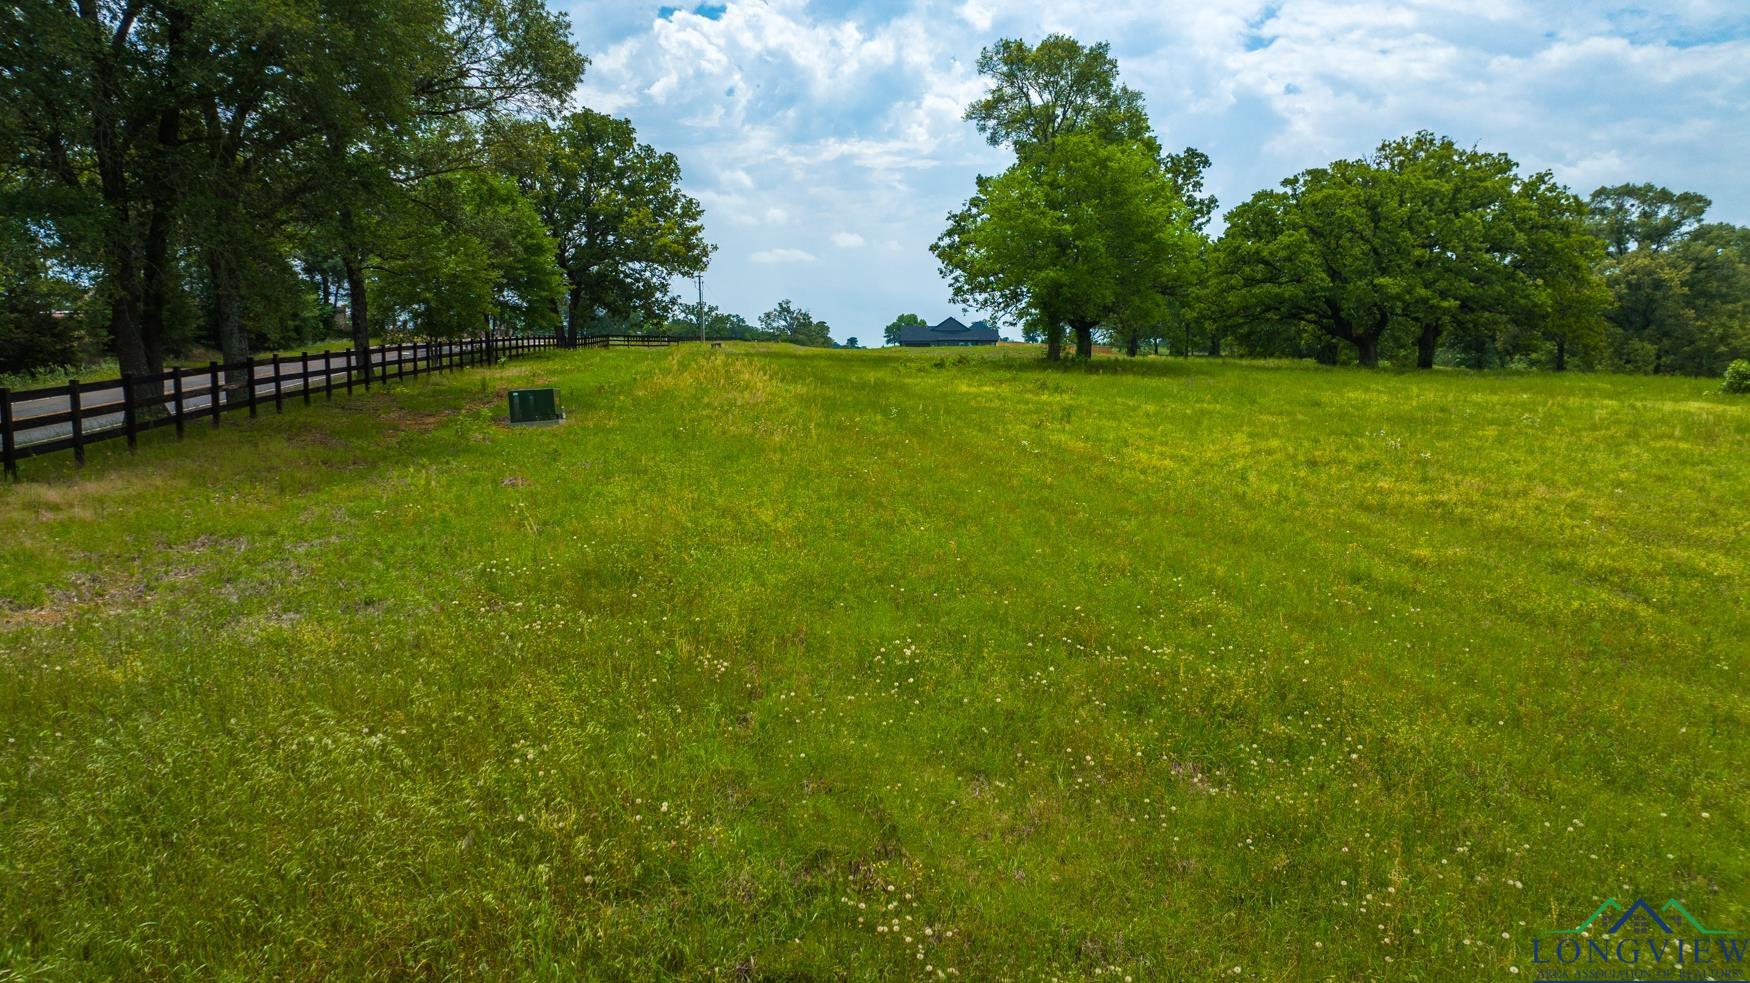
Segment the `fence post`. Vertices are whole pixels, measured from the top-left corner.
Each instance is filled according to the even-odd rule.
[[[85,459],[83,441],[81,395],[78,379],[68,381],[68,393],[70,412],[71,436],[76,465],[82,467]]]
[[[209,361],[209,392],[211,423],[213,428],[218,429],[221,424],[221,399],[219,363],[215,361]]]
[[[245,362],[245,373],[248,381],[247,386],[247,398],[249,415],[251,419],[257,418],[258,412],[258,396],[255,371],[257,364],[253,358],[247,358]]]
[[[18,475],[13,428],[13,416],[10,390],[6,387],[0,387],[0,462],[3,466],[5,476],[17,481]]]
[[[276,413],[283,413],[283,399],[282,370],[279,356],[276,352],[272,357],[273,383],[273,390]]]
[[[331,359],[332,351],[328,349],[324,349],[323,354],[325,397],[328,401],[332,401],[333,393],[333,388]]]
[[[310,391],[310,368],[309,353],[305,350],[301,355],[300,372],[303,401],[306,406],[310,405],[311,400]]]
[[[127,446],[130,452],[136,451],[137,443],[137,422],[134,395],[134,379],[129,373],[121,373],[120,377],[123,394],[123,425]]]
[[[358,366],[359,373],[366,393],[370,393],[372,364],[374,359],[373,350],[367,345],[362,366]],[[357,351],[356,346],[353,351],[353,360],[357,361]]]
[[[354,385],[354,376],[357,370],[356,361],[356,349],[348,349],[345,355],[345,383],[346,391],[349,396],[353,393]]]
[[[175,431],[178,439],[182,439],[184,435],[184,405],[182,375],[180,368],[171,367]]]

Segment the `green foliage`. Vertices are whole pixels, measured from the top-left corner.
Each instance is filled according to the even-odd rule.
[[[675,157],[638,142],[631,122],[584,109],[567,116],[554,127],[534,131],[528,138],[541,149],[543,158],[524,183],[557,245],[557,260],[569,283],[569,315],[574,331],[579,320],[603,316],[663,322],[673,313],[670,280],[704,272],[714,248],[703,239],[702,206],[680,190],[681,171]]]
[[[43,257],[50,252],[25,224],[12,216],[0,213],[0,376],[58,367],[76,367],[87,360],[95,347],[85,327],[84,294],[78,284],[47,269]],[[0,205],[5,201],[0,189]]]
[[[546,334],[558,329],[564,285],[554,259],[554,245],[533,205],[509,179],[484,172],[461,172],[424,181],[409,206],[394,212],[379,234],[385,244],[384,255],[372,274],[386,322],[399,331],[423,337],[455,337],[479,335],[492,328]]]
[[[708,337],[747,340],[761,340],[761,330],[750,324],[741,315],[723,311],[707,302],[702,311]],[[668,321],[668,333],[673,336],[697,337],[699,331],[700,307],[696,301],[681,306],[676,318]]]
[[[1181,295],[1198,261],[1200,233],[1217,207],[1215,197],[1201,194],[1209,158],[1194,148],[1163,156],[1138,93],[1121,83],[1108,44],[1087,45],[1054,33],[1033,47],[1021,40],[1005,39],[982,51],[978,67],[992,87],[965,112],[993,146],[1010,146],[1017,163],[997,179],[979,177],[977,194],[949,219],[949,226],[932,248],[958,300],[1007,314],[1023,325],[1023,337],[1044,337],[1049,358],[1057,358],[1065,325],[1075,330],[1078,355],[1089,356],[1097,327],[1127,343],[1133,355],[1142,337],[1157,337],[1170,320],[1185,316]]]
[[[1738,394],[1750,393],[1750,359],[1737,359],[1730,364],[1725,373],[1721,388],[1723,393]]]
[[[1589,228],[1604,244],[1609,256],[1621,257],[1638,250],[1660,251],[1683,239],[1698,226],[1712,202],[1706,196],[1691,192],[1678,193],[1649,183],[1600,187],[1588,198]]]
[[[1614,299],[1607,316],[1614,331],[1600,364],[1610,368],[1716,376],[1731,359],[1750,355],[1750,229],[1701,221],[1709,201],[1703,196],[1644,185],[1601,190],[1593,195],[1593,229],[1604,239],[1609,255],[1600,267]]]
[[[832,345],[829,326],[824,322],[815,320],[810,312],[795,305],[785,298],[774,309],[760,315],[758,320],[761,336],[766,339],[813,347],[828,347]]]
[[[1532,979],[1531,933],[1578,923],[1605,893],[1680,898],[1711,927],[1746,928],[1735,899],[1750,898],[1747,700],[1734,678],[1750,634],[1743,502],[1750,501],[1750,399],[1715,395],[1719,380],[1567,374],[1356,373],[1297,364],[1098,360],[1066,369],[997,350],[859,352],[733,345],[562,353],[204,427],[94,446],[86,470],[43,457],[0,496],[0,976],[33,979],[790,979],[1111,980],[1423,980]],[[557,385],[573,418],[549,430],[504,429],[504,390]]]
[[[1060,136],[1078,132],[1115,142],[1142,142],[1158,155],[1141,94],[1119,82],[1117,65],[1106,42],[1086,47],[1072,37],[1052,33],[1034,47],[1019,39],[1003,39],[980,51],[977,70],[992,83],[988,92],[969,106],[964,114],[993,147],[1011,146],[1019,157],[1051,148]]]
[[[884,344],[890,346],[899,345],[904,327],[922,327],[927,326],[927,322],[920,316],[914,313],[905,313],[898,316],[884,328]]]
[[[1547,341],[1559,350],[1596,341],[1607,296],[1593,269],[1599,246],[1585,231],[1583,205],[1545,173],[1522,178],[1510,157],[1464,149],[1426,132],[1383,144],[1369,160],[1342,160],[1297,175],[1232,210],[1202,295],[1202,307],[1218,309],[1225,320],[1248,325],[1253,334],[1313,329],[1353,346],[1361,365],[1378,365],[1382,349],[1415,348],[1418,365],[1432,367],[1442,337],[1514,351]]]
[[[1085,133],[1068,133],[995,178],[979,178],[979,193],[949,219],[949,226],[932,248],[959,304],[1006,313],[1020,320],[1035,315],[1048,326],[1069,325],[1077,331],[1078,353],[1088,355],[1092,329],[1109,320],[1120,323],[1160,318],[1167,292],[1185,283],[1198,245],[1189,212],[1155,156],[1145,145],[1112,143]]]
[[[17,174],[28,219],[52,230],[58,263],[94,285],[122,366],[133,372],[158,371],[169,350],[202,336],[217,341],[229,358],[247,356],[252,341],[283,337],[328,320],[335,305],[294,261],[316,243],[344,271],[353,326],[361,344],[368,333],[364,273],[407,261],[392,238],[409,226],[403,210],[445,192],[424,183],[486,164],[486,146],[511,120],[551,112],[570,96],[585,63],[569,41],[569,23],[538,0],[275,0],[268,2],[138,0],[130,3],[26,4],[0,22],[0,48],[18,56],[0,75],[0,146],[9,180]],[[426,268],[458,271],[464,282],[434,288],[428,302],[463,304],[442,316],[454,323],[478,313],[480,255],[493,243],[430,245]]]

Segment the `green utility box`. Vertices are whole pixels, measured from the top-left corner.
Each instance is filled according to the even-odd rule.
[[[509,395],[509,419],[512,424],[552,422],[564,419],[558,404],[557,390],[552,388],[510,390]]]

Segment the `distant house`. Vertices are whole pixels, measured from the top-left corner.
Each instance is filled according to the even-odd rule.
[[[998,330],[984,321],[979,321],[970,326],[964,325],[952,316],[933,326],[901,326],[899,345],[909,347],[929,347],[995,345],[1000,340]]]

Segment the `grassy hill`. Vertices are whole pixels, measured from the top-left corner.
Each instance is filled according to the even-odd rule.
[[[31,461],[30,480],[0,493],[0,977],[477,975],[687,977],[1471,979],[1529,965],[1532,933],[1575,925],[1606,897],[1679,898],[1711,927],[1750,928],[1750,700],[1743,682],[1750,645],[1750,405],[1683,378],[1371,373],[1288,365],[1109,359],[1057,369],[1024,354],[846,353],[754,347],[576,352],[415,384],[124,451],[104,444],[82,474]],[[511,430],[499,423],[505,387],[556,383],[572,415],[556,428]]]

